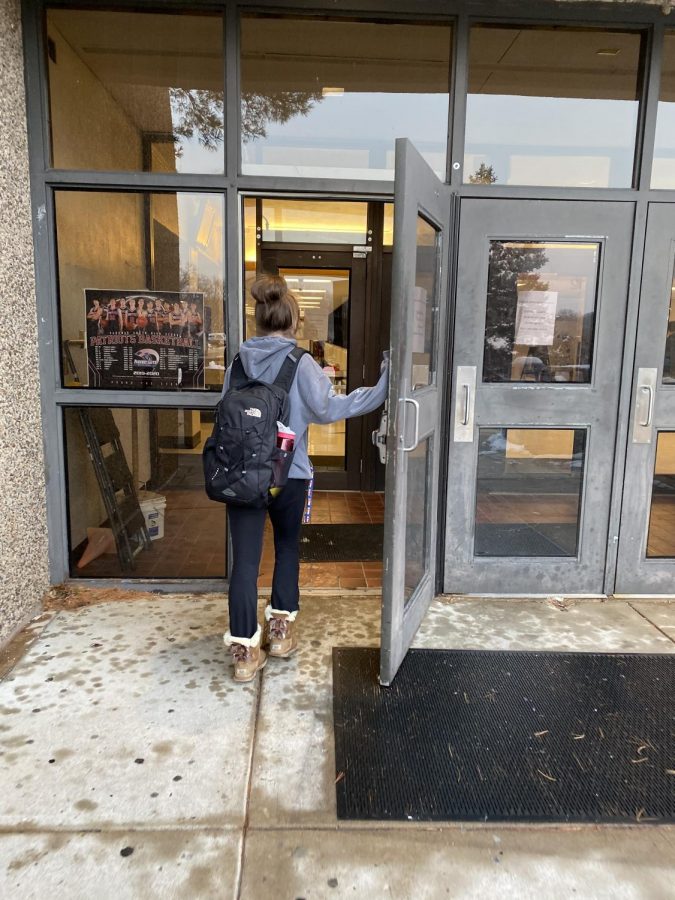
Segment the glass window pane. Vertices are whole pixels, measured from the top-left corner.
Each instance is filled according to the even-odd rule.
[[[418,214],[417,221],[415,282],[413,301],[414,311],[412,342],[411,385],[412,390],[432,384],[435,376],[435,344],[436,322],[438,311],[437,291],[438,257],[438,231]]]
[[[224,87],[223,32],[222,16],[210,15],[120,12],[79,9],[48,9],[47,14],[49,85],[53,164],[56,168],[148,171],[190,173],[220,173],[224,171],[223,125]]]
[[[393,246],[394,228],[394,203],[385,203],[383,206],[384,213],[383,230],[383,246]]]
[[[465,182],[490,184],[598,187],[631,187],[641,84],[641,34],[623,31],[554,27],[532,27],[479,25],[471,27],[464,170]]]
[[[647,558],[671,558],[675,556],[675,432],[659,432],[657,440],[656,459],[652,487],[649,528],[647,543]]]
[[[63,375],[65,387],[141,389],[221,389],[224,375],[225,333],[223,314],[223,230],[224,204],[222,195],[212,194],[57,191],[55,195]]]
[[[664,367],[662,380],[664,384],[675,384],[675,273],[674,273],[671,286],[668,320],[668,325],[666,343],[664,357]]]
[[[532,241],[490,241],[483,370],[483,382],[507,382],[534,381],[565,384],[590,382],[600,250],[600,244]]]
[[[365,244],[367,240],[367,226],[368,204],[359,202],[326,201],[271,199],[264,198],[262,202],[262,241],[269,242],[314,243],[331,244]]]
[[[64,410],[67,459],[70,568],[71,577],[180,578],[225,576],[226,518],[224,505],[211,501],[204,492],[201,451],[213,427],[213,411],[184,409],[131,409],[85,408]]]
[[[479,428],[479,435],[474,555],[501,557],[572,557],[577,555],[586,437],[586,430],[490,428]]]
[[[673,189],[675,185],[675,32],[667,31],[664,36],[661,76],[656,128],[653,164],[652,163],[651,187],[655,189]]]
[[[259,16],[243,16],[241,26],[242,172],[315,177],[393,179],[394,140],[402,135],[409,137],[441,178],[445,178],[449,88],[451,29],[447,24],[384,23],[341,19]]]
[[[278,271],[286,280],[291,291],[297,299],[300,310],[300,325],[297,333],[298,345],[309,351],[331,380],[335,394],[344,394],[348,392],[349,303],[350,297],[350,270],[343,270],[282,268]],[[346,426],[345,419],[325,425],[311,424],[308,429],[307,442],[309,456],[316,471],[344,471],[346,467]]]
[[[431,438],[426,438],[418,444],[415,450],[407,453],[406,496],[405,563],[404,588],[404,599],[406,603],[410,600],[418,585],[428,570],[429,560],[429,527],[428,516],[430,496],[430,477],[432,458],[432,449]]]

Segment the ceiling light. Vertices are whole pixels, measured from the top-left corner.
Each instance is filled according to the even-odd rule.
[[[620,48],[603,48],[596,51],[596,54],[600,56],[617,56],[620,52]]]
[[[326,86],[322,88],[322,97],[337,96],[344,96],[344,88],[342,87]]]

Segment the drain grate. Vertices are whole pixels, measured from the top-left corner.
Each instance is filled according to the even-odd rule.
[[[379,655],[375,649],[337,648],[333,650],[337,810],[341,819],[536,821],[563,822],[675,822],[675,656],[530,652],[410,650],[391,688],[380,688],[377,682]]]

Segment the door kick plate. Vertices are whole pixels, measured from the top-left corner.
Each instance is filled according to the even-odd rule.
[[[476,366],[458,366],[456,376],[454,423],[454,433],[453,438],[454,442],[473,442],[474,436],[474,417],[476,382]]]

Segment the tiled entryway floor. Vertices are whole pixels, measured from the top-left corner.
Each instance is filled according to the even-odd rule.
[[[210,501],[202,489],[163,490],[166,501],[163,538],[153,541],[150,550],[141,551],[136,558],[133,573],[122,572],[116,554],[108,553],[98,557],[81,570],[75,570],[73,574],[88,578],[118,578],[122,576],[145,579],[170,578],[225,578],[225,505]],[[311,524],[355,524],[382,523],[384,519],[384,495],[380,493],[314,491]],[[301,563],[300,582],[302,587],[361,588],[381,588],[382,562],[356,562],[330,563]],[[271,525],[268,519],[261,563],[259,585],[263,589],[271,587],[274,553]]]
[[[344,524],[378,524],[384,522],[384,493],[325,491],[315,491],[312,505],[311,524],[317,525]],[[353,589],[362,588],[381,588],[382,578],[382,562],[356,562],[343,562],[300,563],[300,587]],[[271,588],[274,561],[274,551],[271,524],[267,522],[259,582],[261,588]]]

